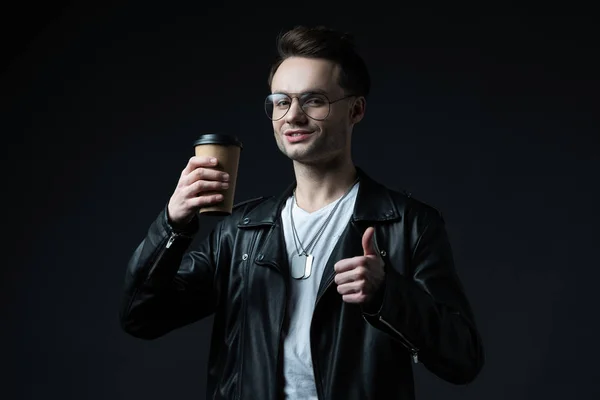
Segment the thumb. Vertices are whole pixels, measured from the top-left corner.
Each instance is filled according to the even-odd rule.
[[[370,228],[367,228],[363,235],[362,240],[362,245],[364,252],[364,256],[371,255],[375,255],[376,253],[373,242],[374,235],[374,231],[375,232],[373,227],[368,227]]]

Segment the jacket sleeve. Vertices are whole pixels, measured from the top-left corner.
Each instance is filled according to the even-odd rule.
[[[401,342],[412,355],[414,362],[421,362],[432,372],[442,379],[455,384],[466,384],[475,379],[484,364],[484,355],[481,339],[475,324],[474,317],[466,295],[455,269],[451,248],[442,215],[434,210],[429,210],[421,215],[415,217],[408,228],[407,235],[411,237],[410,244],[410,266],[406,270],[411,276],[402,275],[398,270],[387,264],[385,283],[380,294],[381,302],[378,311],[372,314],[365,314],[365,318],[376,327],[388,333]],[[392,262],[386,258],[385,263]]]
[[[196,218],[193,225],[184,231],[175,231],[169,224],[165,208],[151,225],[145,238],[136,249],[129,261],[125,278],[121,307],[119,313],[121,325],[124,331],[135,337],[146,339],[155,339],[179,327],[192,323],[213,313],[216,307],[218,296],[218,289],[215,283],[220,245],[221,223],[200,243],[199,248],[192,252],[186,253],[198,228]]]

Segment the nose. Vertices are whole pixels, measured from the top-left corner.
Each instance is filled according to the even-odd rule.
[[[297,98],[293,98],[288,111],[285,116],[286,122],[290,124],[298,124],[306,122],[307,117],[301,108],[300,104]]]

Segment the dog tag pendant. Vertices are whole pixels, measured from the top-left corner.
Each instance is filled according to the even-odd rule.
[[[291,261],[291,274],[294,279],[306,279],[311,273],[312,268],[313,256],[304,254],[294,254]]]
[[[308,278],[311,274],[313,261],[313,256],[309,254],[307,255],[306,256],[305,269],[303,279],[304,279]]]
[[[304,254],[297,254],[297,253],[292,256],[291,265],[291,276],[295,279],[302,279],[305,273],[306,257]]]

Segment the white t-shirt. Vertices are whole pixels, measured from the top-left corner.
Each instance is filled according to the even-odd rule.
[[[283,228],[290,265],[292,256],[297,251],[294,239],[290,217],[290,207],[292,207],[294,224],[302,245],[306,248],[322,226],[337,203],[341,202],[327,226],[314,246],[309,252],[313,257],[312,273],[308,278],[299,280],[291,278],[288,304],[289,326],[284,342],[283,367],[285,382],[284,392],[287,399],[317,400],[317,394],[314,379],[310,343],[310,326],[317,294],[325,266],[339,238],[346,227],[353,212],[358,190],[358,182],[353,187],[346,197],[341,198],[314,212],[309,213],[298,207],[291,196],[287,201],[282,211]]]

